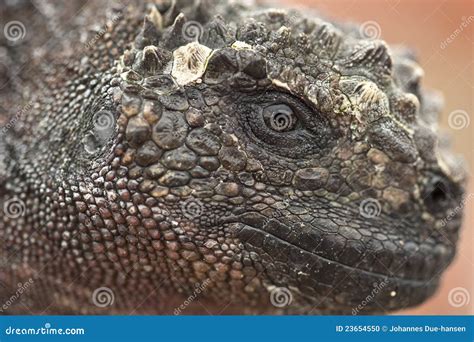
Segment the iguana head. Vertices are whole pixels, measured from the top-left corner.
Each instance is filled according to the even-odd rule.
[[[28,248],[44,251],[60,251],[65,265],[77,266],[88,276],[83,296],[98,286],[109,286],[126,308],[132,288],[161,288],[172,294],[192,292],[196,283],[208,283],[201,296],[211,303],[243,307],[250,312],[270,312],[280,306],[274,296],[282,287],[292,300],[284,309],[288,312],[350,312],[377,288],[376,296],[363,307],[366,312],[398,309],[420,303],[434,292],[442,272],[453,258],[461,215],[449,215],[462,199],[464,176],[455,168],[444,146],[439,145],[435,118],[440,109],[438,96],[419,87],[422,71],[408,51],[390,49],[385,42],[367,37],[355,27],[348,27],[297,12],[223,3],[164,2],[157,5],[130,6],[121,10],[119,20],[112,22],[87,62],[72,71],[78,75],[50,97],[55,99],[38,124],[25,156],[18,161],[10,193],[26,193],[26,218],[4,220],[6,227],[34,225],[42,232],[41,243]],[[143,28],[129,31],[135,22],[142,19],[146,10]]]

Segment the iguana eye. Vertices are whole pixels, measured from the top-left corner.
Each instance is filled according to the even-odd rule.
[[[311,156],[330,146],[329,140],[337,134],[332,132],[328,122],[316,109],[308,106],[303,100],[286,93],[272,91],[268,91],[262,94],[241,96],[235,101],[236,105],[235,110],[239,115],[245,128],[245,133],[252,142],[263,149],[288,158],[299,158]]]
[[[268,127],[277,132],[285,132],[293,130],[297,122],[297,118],[292,109],[292,108],[285,104],[276,104],[268,106],[263,109],[263,117],[265,122]]]

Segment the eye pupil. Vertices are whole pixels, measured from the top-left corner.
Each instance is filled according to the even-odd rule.
[[[269,106],[264,109],[264,119],[268,126],[273,130],[279,132],[285,132],[290,130],[295,126],[296,120],[292,109],[288,106],[284,104],[274,105]]]

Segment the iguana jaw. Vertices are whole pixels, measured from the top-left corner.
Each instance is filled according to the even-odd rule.
[[[451,263],[455,252],[453,243],[440,244],[429,249],[424,242],[417,243],[405,241],[400,237],[397,249],[392,251],[380,249],[381,244],[377,239],[362,236],[349,226],[338,231],[344,234],[330,233],[331,223],[323,218],[317,222],[310,224],[278,218],[267,219],[255,213],[247,213],[238,218],[242,223],[236,223],[235,231],[248,250],[254,251],[260,255],[266,255],[273,260],[272,267],[268,267],[262,276],[268,283],[289,287],[302,305],[312,307],[312,310],[333,310],[337,312],[351,311],[350,302],[357,306],[375,287],[382,286],[383,290],[370,305],[363,308],[364,312],[378,312],[382,310],[394,310],[418,305],[428,298],[437,289],[441,272]],[[367,231],[379,224],[384,224],[380,222],[361,222],[361,227]],[[395,232],[405,229],[399,224],[392,227]],[[347,218],[348,222],[360,222],[356,218]]]

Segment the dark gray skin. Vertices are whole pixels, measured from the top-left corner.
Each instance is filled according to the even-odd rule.
[[[22,76],[27,94],[23,101],[13,86],[3,89],[6,108],[14,104],[30,104],[23,113],[4,120],[5,164],[0,186],[1,205],[16,197],[25,204],[22,216],[3,215],[0,221],[0,254],[5,261],[0,268],[0,304],[16,292],[18,282],[35,281],[4,313],[93,314],[172,314],[201,283],[203,289],[181,313],[263,313],[346,314],[365,301],[358,313],[382,313],[420,304],[434,293],[444,270],[454,258],[461,213],[444,220],[460,202],[466,177],[450,163],[453,159],[445,145],[439,145],[435,123],[440,99],[419,87],[420,69],[408,51],[390,48],[382,41],[363,38],[358,29],[295,12],[204,1],[150,4],[134,1],[105,10],[103,2],[91,2],[77,20],[58,19],[58,28],[72,32],[66,39],[59,37],[56,47],[45,52]],[[114,303],[104,308],[93,304],[94,290],[107,286],[113,293]],[[104,34],[89,33],[85,42],[79,35],[94,24],[104,25],[107,15],[109,30]],[[271,301],[279,287],[288,290],[293,301],[282,306]],[[8,53],[33,56],[34,39]],[[30,23],[40,36],[48,36],[39,19]],[[203,31],[193,40],[190,25]],[[365,300],[375,290],[375,299]]]

